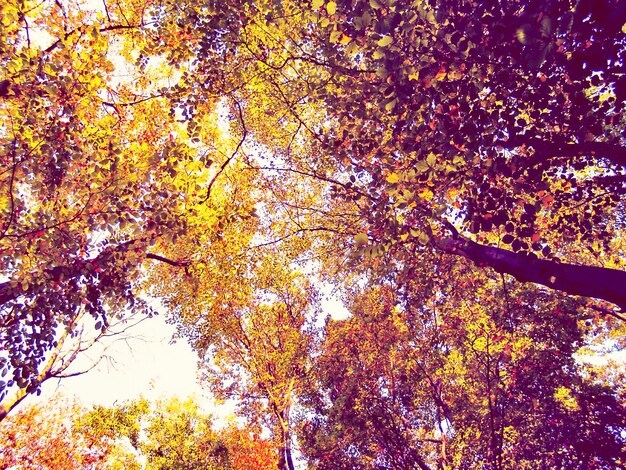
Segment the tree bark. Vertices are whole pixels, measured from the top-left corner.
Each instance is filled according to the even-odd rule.
[[[519,282],[530,282],[540,284],[550,288],[563,291],[570,295],[576,295],[595,298],[607,301],[617,305],[624,311],[626,310],[626,272],[608,268],[560,263],[548,260],[534,258],[504,249],[482,245],[458,235],[454,238],[442,240],[439,246],[445,252],[465,257],[480,265],[490,266],[498,272],[513,275]]]

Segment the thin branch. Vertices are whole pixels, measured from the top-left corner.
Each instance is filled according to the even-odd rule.
[[[82,215],[89,205],[93,194],[89,193],[87,201],[79,211],[75,215],[68,219],[60,221],[56,223],[46,226],[41,227],[24,232],[19,233],[11,235],[6,235],[6,230],[0,237],[1,239],[5,236],[8,238],[22,238],[33,234],[39,232],[43,231],[47,231],[55,228],[59,228],[75,221]]]
[[[225,169],[238,153],[243,144],[247,137],[248,133],[244,118],[242,109],[238,101],[235,101],[235,105],[237,109],[240,122],[243,130],[241,139],[239,141],[235,149],[229,158],[227,158],[225,162],[223,162],[218,171],[211,180],[208,186],[206,197],[198,204],[202,204],[209,200],[211,194],[212,188],[218,177],[222,174]]]
[[[290,172],[306,176],[333,184],[342,187],[347,191],[351,191],[367,199],[373,200],[373,198],[367,194],[361,191],[353,186],[328,177],[324,176],[314,173],[310,173],[303,171],[291,168],[270,167],[260,166],[250,166],[251,169],[257,170],[261,170],[283,172]]]
[[[131,102],[119,103],[115,103],[108,101],[102,101],[102,104],[106,106],[111,107],[117,111],[117,106],[126,107],[133,106],[153,99],[163,97],[167,95],[165,93],[162,93],[142,98]]]
[[[102,0],[102,2],[104,6],[106,16],[109,22],[111,22],[111,18],[109,12],[106,0]]]
[[[45,53],[49,53],[58,47],[62,42],[66,40],[71,36],[81,31],[81,28],[77,28],[65,33],[63,39],[58,39],[53,43],[42,51]],[[101,28],[98,30],[100,33],[112,31],[116,30],[133,29],[139,29],[140,25],[112,25],[105,27]]]
[[[293,231],[288,234],[268,242],[255,245],[249,247],[246,251],[263,247],[277,244],[296,235],[300,233],[307,232],[323,231],[330,232],[338,234],[342,234],[342,232],[338,230],[325,227],[313,227],[311,228],[301,228],[297,230]]]
[[[626,317],[623,316],[619,314],[613,310],[602,307],[599,306],[594,304],[589,303],[586,305],[589,309],[590,308],[599,312],[604,315],[608,315],[618,319],[618,320],[626,322]]]
[[[16,142],[14,141],[12,146],[11,155],[13,162],[10,181],[8,190],[9,194],[10,202],[10,214],[9,219],[0,236],[0,239],[4,238],[13,222],[15,210],[15,207],[13,191],[15,180],[15,175],[18,163],[15,162],[15,148]]]
[[[171,260],[162,256],[150,253],[148,253],[147,255],[146,253],[146,258],[155,260],[163,262],[176,267],[186,267],[190,265],[191,261],[187,260],[177,261]]]

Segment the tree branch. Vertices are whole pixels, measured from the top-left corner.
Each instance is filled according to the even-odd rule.
[[[65,34],[63,39],[58,39],[44,50],[43,52],[48,53],[52,52],[56,48],[65,40],[66,40],[71,36],[75,34],[81,30],[81,28],[77,28],[70,31]],[[97,31],[101,32],[105,32],[117,30],[132,29],[137,29],[141,26],[137,25],[113,25],[101,28]]]
[[[113,246],[108,247],[96,256],[92,258],[84,260],[78,259],[69,264],[57,266],[43,270],[43,275],[48,282],[57,280],[61,278],[69,279],[76,278],[85,274],[85,270],[93,267],[105,265],[106,259],[114,253],[127,251],[129,245],[145,240],[139,239],[135,239]],[[0,306],[14,300],[28,292],[30,288],[23,290],[19,281],[11,280],[0,283]],[[147,253],[146,258],[166,263],[176,267],[188,267],[192,262],[188,260],[182,260],[178,261],[172,260],[157,254]],[[29,286],[33,284],[32,281]]]
[[[577,143],[557,143],[535,138],[514,137],[504,141],[495,142],[497,145],[510,150],[524,145],[535,148],[535,156],[529,161],[533,164],[552,157],[563,157],[592,156],[598,158],[604,158],[622,167],[626,167],[626,147],[620,145],[603,142],[595,142],[593,141]]]
[[[247,137],[248,132],[246,127],[242,109],[239,103],[235,100],[235,105],[237,109],[240,122],[243,130],[241,139],[239,141],[235,149],[231,155],[227,160],[223,162],[218,171],[211,180],[208,186],[207,191],[206,197],[201,201],[197,204],[202,204],[206,202],[210,198],[213,185],[217,179],[237,154],[242,146]]]
[[[608,268],[560,263],[543,259],[537,259],[521,254],[500,248],[482,245],[458,235],[456,238],[444,238],[437,243],[437,247],[447,253],[465,257],[479,265],[489,266],[498,272],[513,275],[519,282],[530,282],[540,284],[550,288],[563,291],[570,295],[577,295],[605,300],[619,306],[622,310],[626,310],[626,272]]]
[[[174,261],[159,255],[148,253],[147,255],[146,253],[146,258],[155,260],[163,262],[176,267],[186,267],[190,265],[192,261],[188,260]]]

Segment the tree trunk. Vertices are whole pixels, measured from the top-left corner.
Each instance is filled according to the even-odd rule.
[[[292,457],[291,440],[291,435],[289,429],[285,429],[283,432],[283,439],[284,453],[287,466],[287,470],[294,470],[294,465]]]
[[[271,403],[274,413],[277,418],[280,429],[280,455],[278,465],[278,470],[294,470],[291,445],[291,436],[289,420],[289,411],[288,407],[284,412],[279,411],[275,403]]]
[[[455,238],[443,240],[438,246],[445,252],[465,257],[480,265],[490,266],[498,272],[513,275],[519,282],[532,282],[565,292],[571,295],[577,295],[601,299],[615,304],[626,312],[626,272],[608,268],[569,264],[540,259],[536,259],[504,249],[482,245],[457,235]]]

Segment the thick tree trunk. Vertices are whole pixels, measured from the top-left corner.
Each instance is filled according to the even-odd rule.
[[[482,245],[459,236],[455,238],[443,240],[439,245],[445,252],[462,256],[480,265],[490,266],[498,272],[513,275],[519,282],[532,282],[565,292],[571,295],[577,295],[601,299],[617,305],[626,312],[626,272],[613,269],[563,263],[540,259],[536,259],[504,249]]]

